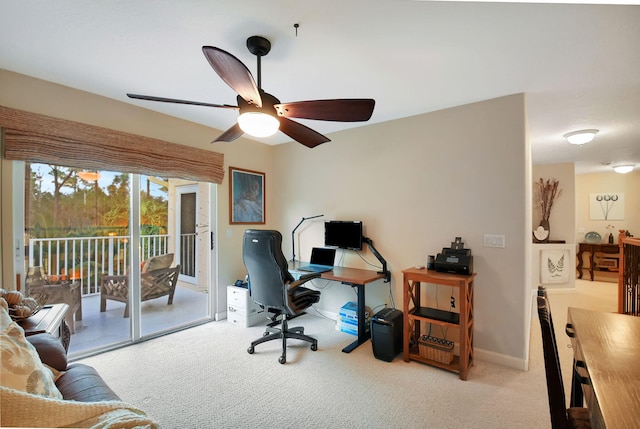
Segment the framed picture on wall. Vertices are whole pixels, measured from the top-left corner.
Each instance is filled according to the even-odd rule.
[[[229,180],[230,184],[229,197],[229,210],[230,224],[265,224],[265,173],[237,168],[235,167],[229,167]]]
[[[624,193],[598,193],[589,195],[590,220],[624,220]]]
[[[569,275],[573,272],[574,268],[570,258],[569,250],[565,249],[549,249],[540,251],[540,281],[542,284],[557,283],[567,283],[569,280]]]

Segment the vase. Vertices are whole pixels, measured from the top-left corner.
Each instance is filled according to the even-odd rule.
[[[540,223],[540,227],[541,225],[547,232],[547,236],[544,242],[548,242],[550,237],[550,225],[548,219],[546,220],[543,219]]]
[[[541,243],[547,243],[549,240],[550,231],[549,222],[548,220],[542,220],[539,225],[539,226],[535,232],[534,230],[534,236],[536,240],[536,242]]]
[[[614,244],[614,238],[612,233],[610,233],[608,239],[609,244]]]

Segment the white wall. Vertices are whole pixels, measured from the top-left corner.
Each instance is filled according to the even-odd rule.
[[[364,221],[366,234],[389,263],[396,306],[402,307],[402,269],[426,263],[426,255],[438,253],[457,236],[461,237],[474,256],[474,269],[478,274],[475,284],[475,345],[477,354],[510,364],[525,359],[529,323],[523,318],[528,301],[529,280],[525,273],[527,248],[530,243],[531,199],[526,190],[530,185],[530,173],[525,165],[528,155],[525,133],[524,95],[515,95],[337,133],[328,137],[334,141],[310,150],[297,143],[276,146],[274,161],[276,191],[271,197],[279,227],[286,238],[302,217],[324,214],[324,218],[307,222],[299,230],[296,254],[307,259],[311,246],[323,243],[322,222],[326,219],[355,219]],[[320,307],[334,313],[353,293],[342,285],[323,289]],[[506,249],[483,248],[483,234],[503,234],[506,238]],[[356,255],[348,254],[345,265],[368,267]],[[290,237],[285,242],[285,252],[291,253]],[[447,305],[450,291],[442,291]],[[378,304],[373,298],[366,303],[372,307]],[[366,259],[375,262],[375,258],[368,253]]]

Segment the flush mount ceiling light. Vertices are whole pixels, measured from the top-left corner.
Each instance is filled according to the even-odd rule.
[[[613,167],[615,172],[617,173],[624,174],[631,172],[634,168],[634,165],[618,165]]]
[[[577,145],[581,145],[592,141],[597,133],[598,133],[598,129],[586,129],[584,130],[580,130],[568,133],[563,136],[569,143]]]

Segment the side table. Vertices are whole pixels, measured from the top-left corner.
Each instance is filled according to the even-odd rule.
[[[54,304],[50,305],[46,305],[34,315],[26,319],[16,322],[22,327],[25,332],[25,336],[33,335],[41,333],[47,333],[60,340],[66,351],[68,351],[71,336],[69,328],[65,321],[65,316],[69,308],[68,304]]]

